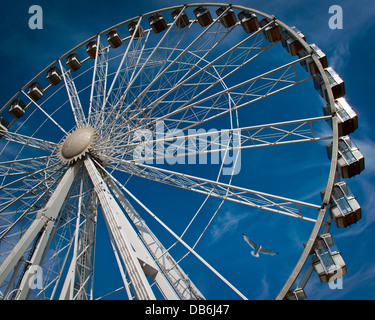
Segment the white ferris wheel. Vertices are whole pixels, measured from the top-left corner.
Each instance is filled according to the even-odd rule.
[[[363,157],[348,135],[357,128],[357,116],[343,97],[345,93],[344,82],[328,65],[326,55],[314,44],[308,44],[302,32],[263,12],[242,6],[210,3],[173,6],[129,19],[88,39],[54,61],[18,91],[0,111],[0,299],[102,299],[120,293],[124,299],[211,299],[196,281],[199,270],[208,270],[216,280],[229,288],[237,298],[248,299],[235,272],[223,272],[198,250],[226,204],[230,203],[272,220],[276,217],[309,227],[309,234],[288,274],[280,274],[283,283],[276,299],[304,299],[305,287],[314,269],[323,283],[346,275],[345,263],[329,232],[332,220],[340,227],[351,225],[361,219],[361,209],[344,181],[365,169]],[[306,176],[288,171],[287,166],[297,166],[305,159],[307,163],[327,162],[327,170],[313,172],[324,184],[309,190],[303,184],[311,167],[306,166]],[[120,282],[104,291],[109,273],[119,273]],[[112,249],[104,255],[100,248],[104,237]],[[114,258],[110,268],[103,265],[109,256]],[[225,248],[211,249],[211,256]],[[301,93],[307,97],[301,101]]]

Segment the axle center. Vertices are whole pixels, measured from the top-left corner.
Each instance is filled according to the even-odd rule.
[[[95,136],[95,133],[92,127],[86,126],[87,127],[82,127],[75,130],[69,134],[61,145],[59,149],[59,154],[62,161],[69,163],[71,163],[79,159],[80,159],[88,153],[93,144]]]

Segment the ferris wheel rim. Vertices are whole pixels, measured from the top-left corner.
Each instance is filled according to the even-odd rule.
[[[272,19],[290,33],[300,42],[304,49],[311,53],[311,49],[305,40],[304,40],[292,29],[286,24],[272,16],[260,11],[243,6],[220,3],[195,3],[193,4],[173,6],[149,12],[145,14],[128,19],[105,30],[79,44],[64,54],[49,65],[32,79],[17,93],[8,101],[0,111],[1,112],[23,91],[32,83],[42,75],[50,68],[60,62],[66,57],[89,42],[106,33],[112,29],[122,26],[141,17],[146,17],[155,13],[159,13],[187,7],[207,6],[208,7],[230,7],[242,10],[247,10],[256,14]],[[338,126],[337,128],[336,114],[332,118],[333,144],[333,156],[331,160],[331,165],[326,190],[323,201],[323,203],[313,230],[308,242],[301,256],[296,265],[295,269],[277,298],[278,299],[283,299],[294,283],[301,270],[305,264],[308,256],[323,224],[327,212],[329,200],[331,195],[337,164],[338,136]],[[329,103],[333,109],[334,107],[334,98],[329,85],[329,81],[324,72],[323,68],[316,57],[312,55],[313,60],[315,61],[321,75],[326,86],[328,94]]]

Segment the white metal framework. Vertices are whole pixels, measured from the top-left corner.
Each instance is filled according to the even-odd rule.
[[[333,94],[319,57],[298,32],[271,16],[253,9],[232,5],[206,3],[171,7],[127,20],[102,32],[79,45],[52,63],[21,89],[1,110],[0,167],[0,298],[5,299],[100,299],[122,291],[128,299],[208,299],[185,270],[184,263],[194,257],[195,264],[186,263],[186,267],[196,269],[204,265],[240,297],[246,299],[228,274],[224,276],[195,249],[226,201],[244,205],[258,214],[271,212],[313,223],[313,229],[300,258],[277,298],[285,298],[305,265],[325,218],[333,186],[337,164],[338,133]],[[321,203],[319,190],[310,190],[319,196],[319,201],[310,201],[308,197],[290,195],[282,188],[275,192],[237,178],[245,175],[252,151],[265,150],[292,162],[294,152],[303,146],[326,149],[321,140],[333,140],[331,167],[323,174],[325,193]],[[164,188],[172,198],[170,185],[185,190],[199,201],[198,210],[187,219],[182,232],[173,230],[172,223],[150,210],[143,197],[137,197],[128,189],[134,179],[139,193],[139,181],[151,181],[153,188]],[[331,114],[324,116],[310,107],[306,101],[296,101],[293,97],[300,88],[312,88],[313,76],[300,65],[313,62],[326,88]],[[98,242],[104,230],[108,231],[108,238],[122,283],[107,292],[101,291],[100,278],[104,271],[97,266],[102,260]],[[298,56],[289,56],[280,44],[280,38],[269,39],[273,28],[290,35],[307,54]],[[193,242],[185,236],[208,202],[215,198],[216,207]],[[240,17],[244,13],[257,16],[257,27],[249,33]],[[164,244],[150,225],[157,225],[169,235],[169,245]],[[299,286],[303,288],[313,269],[310,264]],[[333,130],[326,134],[322,127],[331,120]],[[182,212],[185,199],[181,199],[180,207],[169,209]],[[212,164],[208,170],[199,168],[201,163]],[[36,91],[30,87],[37,82],[43,88]],[[18,109],[9,115],[10,106],[15,104]],[[44,280],[38,281],[38,272],[42,272]],[[177,247],[181,250],[172,258]]]

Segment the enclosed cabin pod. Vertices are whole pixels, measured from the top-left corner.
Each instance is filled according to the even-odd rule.
[[[179,29],[185,28],[185,27],[189,25],[189,20],[187,15],[186,12],[182,12],[181,14],[181,9],[176,9],[171,13],[173,20],[176,20],[176,24]]]
[[[344,136],[354,132],[358,127],[358,117],[351,107],[347,102],[345,98],[340,98],[335,100],[335,108],[338,121],[338,128],[339,136]],[[323,107],[324,115],[329,116],[327,115],[332,115],[331,106],[328,104]],[[330,121],[331,126],[333,121]]]
[[[152,29],[156,34],[160,33],[165,30],[166,30],[168,26],[166,21],[164,17],[160,14],[156,13],[149,17],[148,20]]]
[[[61,82],[62,78],[62,74],[60,70],[56,67],[52,67],[47,71],[47,75],[46,78],[48,82],[52,85],[56,85]]]
[[[36,101],[42,98],[44,89],[43,89],[42,85],[37,82],[35,82],[30,85],[30,86],[27,93],[32,100]]]
[[[275,42],[281,39],[282,28],[274,21],[269,26],[264,29],[264,33],[269,42]],[[261,28],[262,27],[263,27],[272,21],[268,18],[263,18],[259,23]]]
[[[333,94],[334,99],[342,98],[345,94],[345,87],[344,82],[334,70],[330,67],[329,67],[324,70],[327,77],[329,81],[329,84]],[[319,74],[315,74],[313,77],[314,81],[314,85],[316,90],[320,91],[321,96],[328,102],[329,100],[327,89],[324,84],[323,77]]]
[[[138,26],[138,21],[132,21],[128,26],[128,30],[131,36],[134,36],[135,39],[139,39],[143,37],[144,33],[144,30],[140,23]]]
[[[122,40],[121,36],[117,30],[118,29],[113,29],[109,31],[107,35],[107,41],[110,45],[113,48],[117,48],[122,45]]]
[[[13,117],[17,119],[23,116],[25,112],[26,105],[21,99],[17,99],[13,101],[9,110],[9,112]]]
[[[356,145],[352,141],[349,136],[339,137],[338,146],[338,169],[341,176],[344,179],[353,177],[363,171],[365,167],[364,161],[364,157]],[[327,152],[330,159],[332,155],[332,142],[327,145]]]
[[[68,56],[66,60],[66,64],[71,71],[75,71],[79,69],[81,66],[81,60],[77,53],[73,53],[69,55]]]
[[[141,24],[138,25],[138,21],[131,21],[128,26],[128,30],[131,36],[134,36],[135,39],[139,39],[143,37],[144,33],[144,30]]]
[[[303,49],[303,47],[299,40],[294,37],[289,31],[285,30],[286,31],[283,31],[280,37],[281,42],[283,47],[293,56],[294,56],[298,55],[299,51]],[[305,40],[305,36],[296,27],[292,27],[293,31],[294,31],[304,40]]]
[[[315,44],[311,44],[310,46],[311,50],[311,54],[315,56],[318,60],[323,68],[324,69],[328,68],[328,65],[327,58],[323,51]],[[319,71],[318,67],[314,61],[311,57],[310,57],[300,63],[306,70],[308,72],[313,76],[318,73],[319,73]],[[299,58],[302,58],[310,54],[304,49],[301,49],[298,53]]]
[[[202,27],[205,27],[209,25],[213,22],[213,19],[209,10],[208,9],[201,6],[200,6],[195,9],[194,8],[194,13],[199,23]]]
[[[229,28],[233,26],[237,23],[237,19],[235,14],[233,10],[229,8],[228,10],[226,7],[221,7],[215,11],[218,17],[222,15],[225,11],[225,13],[220,19],[220,21],[225,28]]]
[[[238,15],[238,17],[242,26],[246,33],[252,33],[256,31],[260,28],[260,25],[258,19],[256,15],[247,11],[241,11]]]
[[[290,290],[285,297],[285,300],[305,300],[307,298],[305,293],[303,289],[301,288],[296,288],[298,289]]]
[[[332,192],[330,207],[330,213],[338,228],[346,227],[356,223],[361,219],[361,208],[353,194],[345,182],[339,182],[334,185]]]
[[[318,237],[314,245],[314,249],[315,254],[312,260],[313,266],[318,275],[321,282],[324,283],[333,281],[343,277],[347,273],[347,269],[344,261],[339,251],[332,238],[331,234],[327,233]]]
[[[3,137],[4,135],[8,130],[9,126],[9,122],[2,117],[0,117],[0,137]]]
[[[90,41],[86,46],[86,52],[89,56],[91,59],[95,59],[96,57],[98,45],[96,40],[92,40],[94,41]]]

